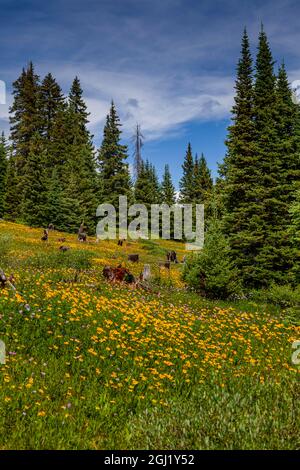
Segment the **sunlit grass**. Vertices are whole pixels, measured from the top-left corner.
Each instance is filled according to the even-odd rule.
[[[1,435],[0,448],[180,448],[299,448],[299,369],[291,363],[291,343],[300,337],[300,328],[287,323],[281,317],[259,307],[241,309],[234,305],[210,303],[187,292],[181,278],[181,265],[172,265],[170,273],[157,267],[167,250],[175,249],[181,258],[184,254],[184,244],[168,241],[151,243],[131,242],[120,248],[114,241],[79,243],[73,235],[51,232],[48,244],[40,241],[42,231],[0,221],[1,266],[8,274],[15,273],[17,292],[9,288],[0,290],[0,339],[6,343],[8,362],[0,367]],[[150,264],[155,282],[147,289],[132,289],[125,285],[107,283],[102,276],[103,265],[114,265],[124,264],[137,276],[146,264]],[[65,253],[60,252],[58,238],[64,236],[71,249]],[[132,264],[127,261],[128,253],[139,253],[141,262]]]

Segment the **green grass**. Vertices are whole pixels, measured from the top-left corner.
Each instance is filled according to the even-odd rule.
[[[209,301],[187,291],[180,278],[181,265],[172,265],[171,274],[156,267],[168,249],[175,249],[182,256],[185,248],[177,242],[133,242],[121,248],[114,242],[78,244],[75,236],[65,235],[71,251],[64,253],[59,252],[58,233],[51,233],[49,243],[40,242],[41,231],[9,223],[0,223],[1,267],[16,277],[16,293],[11,289],[0,289],[0,339],[6,343],[8,362],[0,367],[1,432],[0,449],[300,449],[299,423],[299,369],[291,363],[291,343],[300,337],[300,328],[286,320],[281,307],[256,301],[222,302]],[[146,288],[131,289],[126,285],[107,283],[102,276],[103,265],[124,263],[137,276],[145,263],[150,264],[155,282]],[[140,253],[141,262],[131,265],[127,260],[128,253]]]

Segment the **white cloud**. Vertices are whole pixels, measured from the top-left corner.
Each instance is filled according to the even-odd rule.
[[[231,78],[214,75],[205,75],[191,78],[168,75],[152,76],[142,72],[132,73],[98,70],[91,66],[78,67],[74,65],[65,65],[61,67],[50,67],[57,79],[64,84],[64,88],[69,87],[74,76],[81,70],[79,77],[85,93],[85,98],[90,114],[90,127],[96,138],[101,137],[102,127],[112,99],[116,104],[123,126],[124,135],[132,135],[136,123],[140,123],[147,141],[161,138],[166,135],[178,133],[187,122],[198,120],[217,120],[228,116],[233,100],[233,82]]]

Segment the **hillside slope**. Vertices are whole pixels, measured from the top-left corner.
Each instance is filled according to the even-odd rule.
[[[16,292],[8,286],[0,290],[0,339],[6,344],[7,362],[0,366],[1,435],[0,448],[62,449],[173,448],[181,449],[272,448],[296,448],[300,446],[299,427],[299,407],[296,399],[299,395],[299,369],[291,364],[292,342],[300,337],[300,328],[286,324],[277,316],[253,306],[245,311],[227,304],[210,303],[187,291],[180,277],[182,264],[172,265],[171,270],[159,269],[158,263],[164,260],[166,251],[175,248],[180,261],[184,255],[184,246],[175,242],[131,242],[120,248],[115,241],[79,243],[75,236],[50,231],[49,242],[41,242],[42,230],[0,221],[0,268],[15,277]],[[146,262],[151,265],[153,280],[146,288],[132,288],[125,284],[109,284],[102,276],[103,265],[126,266],[137,276]],[[141,262],[134,264],[127,262],[128,253],[139,253]],[[64,253],[59,251],[60,237],[65,237],[70,250]]]

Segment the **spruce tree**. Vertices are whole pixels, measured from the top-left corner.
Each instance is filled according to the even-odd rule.
[[[104,128],[102,144],[98,154],[98,163],[101,175],[102,185],[102,197],[104,202],[113,204],[117,209],[120,195],[123,195],[131,198],[131,185],[128,164],[126,163],[127,157],[127,146],[120,143],[121,133],[121,126],[119,117],[118,117],[114,103],[112,102],[109,114],[106,119],[106,123]]]
[[[6,189],[7,167],[7,149],[6,140],[4,134],[3,132],[0,138],[0,218],[2,218],[4,214],[4,205]]]
[[[17,201],[9,198],[6,202],[15,203],[15,207],[7,207],[7,211],[11,214],[21,215],[21,202],[23,195],[24,187],[24,183],[23,179],[25,170],[26,162],[30,151],[31,141],[36,132],[40,132],[41,122],[41,118],[39,106],[39,92],[40,86],[38,74],[36,75],[33,64],[30,62],[28,68],[23,70],[19,78],[13,84],[13,103],[10,109],[11,137],[15,166],[16,175],[15,176],[19,197]],[[8,178],[8,187],[13,183]]]
[[[182,166],[183,171],[183,175],[180,181],[180,199],[182,203],[192,203],[194,199],[194,162],[192,152],[191,144],[189,142],[188,145],[183,165]]]
[[[297,190],[295,194],[295,198],[289,209],[289,214],[291,219],[290,221],[289,232],[292,242],[297,249],[299,250],[300,244],[300,190]],[[298,259],[299,257],[299,252],[298,254]]]
[[[196,156],[194,166],[194,202],[198,204],[209,204],[209,198],[211,194],[213,186],[213,182],[210,171],[207,165],[206,160],[202,152],[200,159]]]
[[[56,230],[66,230],[64,219],[66,216],[63,203],[64,201],[63,188],[59,177],[57,168],[53,168],[51,175],[47,182],[47,191],[46,206],[45,213],[48,221],[54,225]]]
[[[134,191],[135,201],[137,203],[145,204],[149,210],[151,204],[159,204],[161,201],[161,195],[159,183],[155,168],[147,159],[145,163],[144,161],[141,162],[140,171],[135,183]]]
[[[64,189],[63,196],[62,204],[63,210],[63,216],[60,222],[62,229],[68,232],[74,232],[78,230],[78,222],[83,223],[88,227],[89,232],[92,232],[90,223],[91,223],[87,216],[86,217],[84,202],[81,198],[81,194],[78,194],[77,189],[77,180],[78,182],[76,171],[72,171],[69,175],[69,182],[68,186]]]
[[[290,241],[293,247],[294,261],[291,274],[292,278],[291,280],[295,285],[299,285],[300,281],[300,220],[300,190],[298,189],[295,193],[295,198],[289,209],[290,223],[288,230],[289,241]]]
[[[161,194],[161,202],[166,204],[170,207],[172,207],[176,202],[176,193],[175,188],[172,181],[171,174],[169,169],[169,165],[165,165],[163,177],[160,190]],[[173,239],[174,237],[174,214],[172,211],[170,214],[170,238]]]
[[[204,247],[196,256],[190,256],[187,261],[184,267],[183,277],[187,284],[205,297],[216,299],[225,299],[236,294],[240,294],[240,281],[238,271],[231,258],[230,253],[230,246],[227,239],[222,232],[220,221],[214,220],[210,224],[206,233]]]
[[[73,187],[76,186],[76,180],[73,173],[71,174],[68,188],[65,191],[58,175],[58,170],[54,168],[47,185],[46,217],[48,222],[54,225],[57,230],[69,232],[77,231],[78,227],[78,222],[82,220],[81,201],[77,198],[73,199],[72,195],[74,191]]]
[[[266,221],[267,226],[265,240],[259,259],[270,271],[268,278],[280,282],[290,282],[295,263],[299,263],[299,258],[288,235],[288,229],[291,222],[289,210],[295,198],[296,189],[300,187],[300,161],[299,106],[293,103],[292,94],[284,64],[282,64],[279,69],[275,90],[275,100],[274,121],[275,125],[274,138],[275,147],[266,185],[265,212],[268,217]]]
[[[146,171],[148,172],[149,176],[150,185],[151,191],[151,197],[154,204],[159,204],[161,201],[161,189],[155,166],[147,161],[146,164]]]
[[[51,73],[48,73],[42,82],[40,89],[39,96],[39,105],[41,116],[41,133],[48,141],[54,139],[53,130],[55,122],[57,118],[58,114],[62,109],[64,105],[64,97],[62,91],[60,87]]]
[[[169,165],[165,165],[163,177],[161,186],[161,190],[162,202],[170,206],[172,206],[176,201],[176,193],[175,188],[172,182],[171,174],[169,169]]]
[[[82,90],[79,78],[76,76],[73,81],[70,91],[69,96],[69,106],[72,116],[76,122],[74,123],[78,130],[78,134],[81,136],[84,143],[91,137],[87,129],[87,125],[89,121],[88,119],[89,113],[88,113],[86,104],[83,99],[83,90]]]
[[[220,171],[223,180],[225,213],[224,228],[229,237],[232,255],[242,275],[245,285],[257,287],[269,285],[271,281],[288,282],[295,258],[287,234],[289,220],[288,209],[293,197],[293,189],[299,180],[299,108],[292,101],[292,95],[284,67],[280,68],[277,81],[274,72],[274,62],[266,35],[262,28],[259,37],[258,51],[255,68],[255,83],[252,87],[252,70],[248,39],[245,32],[243,39],[242,56],[238,66],[235,103],[233,110],[233,124],[230,128],[227,142],[228,152]]]
[[[20,201],[20,197],[18,185],[19,180],[17,174],[17,170],[15,158],[14,154],[10,154],[10,156],[8,160],[7,169],[6,188],[4,200],[4,216],[6,220],[15,221],[18,217],[18,212]]]
[[[245,29],[242,39],[241,57],[238,62],[237,69],[235,102],[232,111],[232,123],[228,129],[227,148],[227,154],[224,161],[219,170],[222,179],[223,201],[225,212],[224,221],[224,231],[229,237],[232,258],[233,258],[240,271],[245,284],[255,283],[256,272],[254,272],[256,264],[255,258],[259,248],[263,242],[263,238],[260,232],[260,223],[261,207],[259,180],[260,176],[258,162],[259,158],[256,151],[255,144],[254,109],[253,68],[248,36]]]
[[[89,233],[94,232],[96,223],[96,212],[97,206],[100,202],[97,198],[97,182],[96,165],[92,141],[92,137],[87,127],[89,114],[83,98],[83,92],[78,78],[76,77],[73,82],[69,95],[68,107],[65,118],[67,123],[67,134],[66,147],[64,151],[65,155],[65,161],[62,176],[62,180],[69,199],[78,201],[80,209],[75,211],[78,217],[77,225],[83,221],[88,229]]]
[[[293,144],[293,132],[290,126],[291,122],[289,114],[293,109],[292,94],[286,78],[284,68],[281,69],[277,84],[273,68],[274,63],[265,32],[262,30],[260,34],[256,68],[256,78],[254,99],[256,151],[259,156],[258,167],[260,176],[259,180],[260,186],[257,196],[259,200],[261,213],[259,215],[260,226],[259,228],[262,239],[258,254],[255,259],[257,266],[255,270],[258,281],[261,285],[268,284],[272,281],[283,282],[289,280],[289,275],[293,262],[293,258],[287,238],[287,225],[285,220],[288,216],[288,203],[290,191],[287,187],[287,182],[292,183],[291,179],[287,177],[287,173],[291,174],[291,158],[290,151]]]
[[[47,181],[48,183],[45,163],[46,157],[45,151],[43,148],[43,142],[41,137],[37,132],[31,141],[30,150],[26,160],[26,163],[23,180],[24,184],[24,188],[22,204],[22,219],[28,225],[37,227],[48,226],[49,222],[47,219]]]

